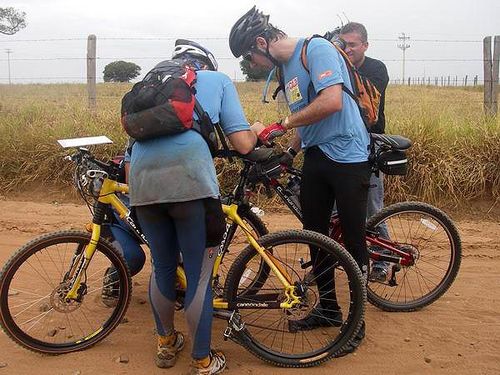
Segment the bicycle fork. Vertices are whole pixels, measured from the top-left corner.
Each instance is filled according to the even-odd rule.
[[[98,201],[95,207],[92,224],[92,232],[90,241],[83,251],[79,261],[76,265],[73,261],[72,266],[69,272],[69,276],[72,277],[69,286],[69,290],[65,297],[66,301],[73,300],[80,302],[86,291],[87,286],[81,282],[82,277],[85,273],[96,250],[100,238],[101,230],[101,225],[104,220],[106,204],[104,202]]]
[[[83,249],[79,262],[72,261],[72,265],[68,275],[71,279],[69,286],[69,290],[65,297],[66,300],[75,300],[80,303],[86,289],[86,285],[81,283],[82,276],[86,271],[89,264],[96,250],[96,247],[100,237],[101,225],[93,223],[92,226],[92,235],[89,244]]]

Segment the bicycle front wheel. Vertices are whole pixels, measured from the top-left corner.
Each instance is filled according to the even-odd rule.
[[[271,271],[263,283],[255,284],[255,276],[259,271],[262,260],[253,247],[248,246],[235,260],[228,274],[226,285],[227,298],[229,309],[234,311],[230,321],[230,330],[235,333],[231,338],[244,346],[256,356],[275,365],[285,367],[311,367],[332,358],[347,345],[360,328],[363,319],[366,292],[360,271],[355,261],[341,246],[331,239],[318,233],[304,230],[288,230],[267,235],[257,240],[294,288],[300,302],[292,308],[285,309],[280,307],[280,303],[285,302],[289,295],[276,275]]]
[[[411,254],[414,260],[411,266],[402,266],[389,263],[390,267],[391,279],[384,283],[372,282],[368,283],[367,292],[368,300],[374,305],[386,311],[415,311],[434,302],[446,292],[456,278],[461,262],[461,243],[458,231],[451,219],[442,211],[435,207],[421,202],[402,202],[387,207],[369,219],[367,223],[367,230],[377,233],[382,237],[388,237],[391,245],[399,250]],[[377,246],[379,250],[385,250]]]
[[[90,233],[78,231],[59,231],[39,237],[20,248],[6,263],[0,276],[0,324],[7,335],[18,344],[32,351],[48,354],[62,354],[87,348],[102,340],[119,324],[127,309],[131,294],[131,278],[125,262],[121,254],[106,240],[101,239],[86,271],[82,277],[78,300],[67,300],[65,296],[69,290],[69,284],[74,271],[82,259],[84,250],[90,241]]]

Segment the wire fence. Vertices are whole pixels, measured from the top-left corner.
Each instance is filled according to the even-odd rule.
[[[419,38],[411,39],[412,47],[415,46],[415,54],[423,53],[425,47],[433,46],[432,56],[401,58],[400,51],[395,48],[399,38],[371,38],[370,51],[388,66],[391,78],[390,84],[446,86],[475,86],[483,84],[481,50],[483,41],[470,39],[431,39]],[[86,82],[86,37],[23,39],[14,39],[10,38],[0,38],[0,54],[3,48],[7,53],[5,57],[0,58],[0,83],[33,83]],[[177,38],[166,36],[155,36],[151,37],[97,37],[98,47],[96,59],[98,71],[102,71],[105,65],[116,60],[135,61],[146,67],[151,67],[159,61],[170,58],[170,49],[163,42],[173,42]],[[213,51],[216,56],[222,71],[229,75],[234,81],[243,81],[244,77],[241,72],[237,60],[229,53],[227,37],[204,36],[187,38],[203,42]],[[404,63],[410,71],[404,78],[398,75]],[[389,42],[394,44],[391,50],[375,49],[380,46],[387,46]],[[430,69],[438,70],[439,74],[428,73]],[[445,56],[445,54],[456,53],[453,57]],[[103,78],[99,75],[98,82],[102,82]],[[446,74],[441,73],[445,65]],[[423,74],[412,73],[423,70]],[[131,49],[139,52],[130,53]],[[157,52],[151,53],[153,47]],[[441,49],[443,54],[439,55]]]

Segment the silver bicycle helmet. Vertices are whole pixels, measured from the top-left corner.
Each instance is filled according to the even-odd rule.
[[[172,55],[172,59],[181,59],[189,62],[193,62],[198,63],[202,65],[206,65],[208,69],[213,71],[217,71],[218,67],[217,61],[214,56],[209,50],[197,43],[189,40],[183,39],[178,39],[175,43],[175,47]]]
[[[236,57],[239,57],[250,49],[255,40],[256,37],[263,34],[269,27],[269,15],[265,15],[254,6],[234,24],[231,30],[229,38],[229,43],[232,54]]]

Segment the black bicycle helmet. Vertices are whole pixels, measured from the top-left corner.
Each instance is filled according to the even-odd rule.
[[[172,59],[181,59],[190,62],[197,62],[208,67],[208,69],[213,71],[217,71],[218,67],[217,61],[214,56],[209,50],[197,43],[189,40],[183,39],[177,39],[175,43],[175,47],[172,55]]]
[[[248,51],[254,42],[256,37],[264,33],[269,27],[269,15],[265,15],[256,9],[256,6],[254,6],[234,24],[231,30],[229,38],[229,43],[231,51],[235,57],[239,57],[243,54]]]

